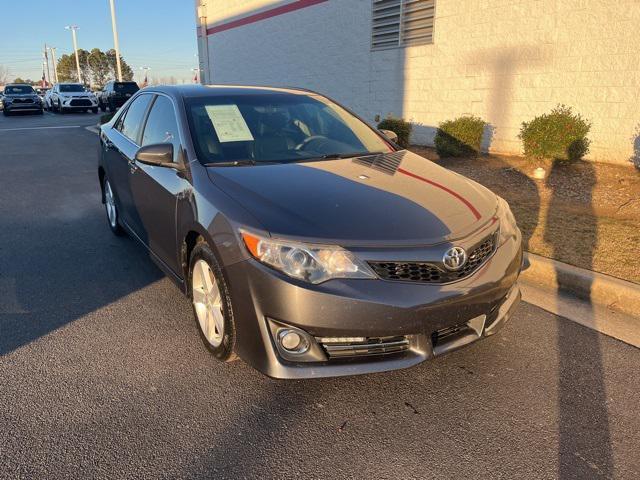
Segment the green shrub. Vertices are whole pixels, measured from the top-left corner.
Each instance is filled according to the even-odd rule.
[[[563,105],[558,105],[550,113],[541,115],[528,122],[523,122],[519,137],[523,141],[524,153],[528,157],[539,158],[574,160],[578,160],[588,153],[590,141],[587,137],[591,127],[591,123],[578,114],[572,112],[571,108]]]
[[[109,112],[111,113],[106,113],[100,116],[100,124],[104,124],[110,121],[113,117],[115,113],[113,112]]]
[[[397,118],[389,116],[381,121],[377,126],[378,129],[392,130],[398,137],[397,144],[404,148],[408,148],[412,129],[412,124],[400,118]]]
[[[472,116],[463,116],[455,119],[446,121],[440,124],[435,136],[434,142],[438,155],[442,157],[460,157],[477,155],[480,152],[483,134],[487,123],[480,118]]]

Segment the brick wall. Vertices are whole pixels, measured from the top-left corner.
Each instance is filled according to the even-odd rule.
[[[414,142],[430,144],[438,122],[463,114],[478,114],[493,125],[490,150],[518,154],[522,149],[517,137],[520,124],[560,103],[570,105],[593,122],[590,159],[625,164],[633,154],[634,139],[640,134],[640,0],[436,0],[434,44],[372,52],[370,48],[371,0],[329,0],[312,6],[208,36],[211,73],[215,82],[304,86],[325,93],[350,107],[372,122],[376,115],[395,114],[411,120],[415,125]],[[208,25],[214,26],[288,3],[265,0],[207,0]]]

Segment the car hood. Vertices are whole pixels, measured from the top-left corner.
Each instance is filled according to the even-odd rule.
[[[243,206],[273,235],[347,245],[408,245],[426,245],[462,237],[478,229],[495,215],[497,206],[496,196],[484,187],[409,151],[401,151],[392,153],[346,159],[231,167],[208,167],[208,173],[214,183]]]
[[[65,97],[92,97],[95,95],[91,92],[59,92],[58,95]]]

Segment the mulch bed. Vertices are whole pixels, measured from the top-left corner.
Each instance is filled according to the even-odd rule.
[[[531,252],[584,268],[640,283],[640,173],[631,166],[577,162],[534,160],[515,156],[489,155],[472,158],[450,158],[440,159],[433,148],[413,146],[412,151],[484,185],[508,201],[523,233],[526,249]],[[546,169],[545,180],[534,180],[533,171],[538,167]]]

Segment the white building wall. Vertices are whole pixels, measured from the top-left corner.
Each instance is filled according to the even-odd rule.
[[[517,134],[521,123],[562,103],[571,106],[593,122],[591,159],[625,164],[633,154],[634,140],[640,133],[640,0],[436,0],[434,44],[372,52],[370,48],[371,0],[329,0],[324,2],[208,35],[210,78],[217,83],[243,83],[298,86],[317,90],[345,104],[373,123],[375,116],[397,115],[412,121],[415,125],[414,142],[430,144],[436,127],[441,121],[465,114],[476,114],[492,124],[493,132],[490,149],[498,152],[521,153],[521,146]],[[266,0],[196,0],[206,2],[207,24],[211,28],[295,2]]]

